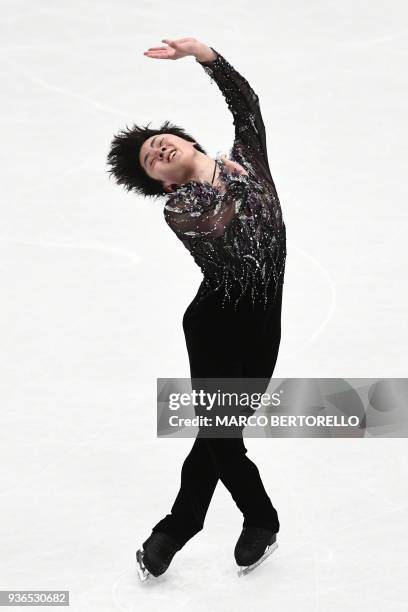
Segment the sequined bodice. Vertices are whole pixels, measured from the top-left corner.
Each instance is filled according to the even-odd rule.
[[[217,57],[213,62],[199,63],[217,84],[225,97],[234,119],[235,137],[229,158],[238,163],[246,170],[247,174],[229,170],[219,153],[216,158],[220,168],[219,180],[223,188],[214,187],[208,182],[191,181],[182,185],[168,197],[164,207],[164,214],[166,221],[189,251],[203,272],[203,279],[196,297],[199,301],[216,292],[221,298],[222,308],[228,303],[237,308],[244,296],[249,297],[252,303],[262,304],[265,308],[274,302],[279,283],[283,283],[286,255],[286,231],[279,200],[269,168],[266,147],[266,139],[258,98],[248,83],[217,51]]]

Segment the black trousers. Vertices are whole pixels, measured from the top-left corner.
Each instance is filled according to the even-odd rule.
[[[244,297],[235,311],[232,306],[221,308],[220,298],[216,293],[199,303],[196,296],[183,315],[183,326],[189,358],[191,378],[259,378],[270,379],[275,368],[281,336],[281,311],[283,282],[278,287],[276,301],[265,310],[261,304],[253,305],[250,296]],[[225,485],[243,516],[243,527],[256,526],[268,528],[277,533],[280,527],[277,513],[264,487],[258,468],[247,455],[241,429],[240,437],[218,438],[200,437],[200,431],[182,466],[180,488],[169,513],[153,527],[153,531],[161,531],[173,536],[182,546],[203,528],[206,514],[219,479]],[[266,392],[267,385],[258,392]]]

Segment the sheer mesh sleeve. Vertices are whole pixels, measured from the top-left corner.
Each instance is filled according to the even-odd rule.
[[[235,128],[235,138],[256,155],[261,156],[264,165],[270,174],[267,152],[265,128],[260,108],[259,98],[245,78],[218,52],[214,48],[210,47],[218,56],[211,62],[200,62],[196,60],[217,85],[225,99],[232,115]]]
[[[188,211],[178,199],[173,198],[165,207],[165,218],[167,223],[176,234],[188,236],[205,236],[214,238],[222,236],[226,228],[236,215],[236,207],[235,202],[231,201],[224,206],[219,205],[209,212],[192,211]]]

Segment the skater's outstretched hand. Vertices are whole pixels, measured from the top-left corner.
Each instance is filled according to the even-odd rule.
[[[168,46],[152,47],[143,53],[145,56],[157,59],[169,59],[174,60],[189,56],[193,56],[200,61],[211,61],[216,58],[216,54],[205,44],[192,37],[187,37],[174,40],[168,39],[162,39],[162,42],[166,43]]]

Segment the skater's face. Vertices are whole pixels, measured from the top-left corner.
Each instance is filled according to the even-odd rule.
[[[194,143],[172,134],[159,134],[149,138],[145,141],[140,149],[139,158],[140,163],[148,176],[156,180],[161,181],[166,192],[170,192],[186,181],[191,174],[198,152],[194,145]]]

